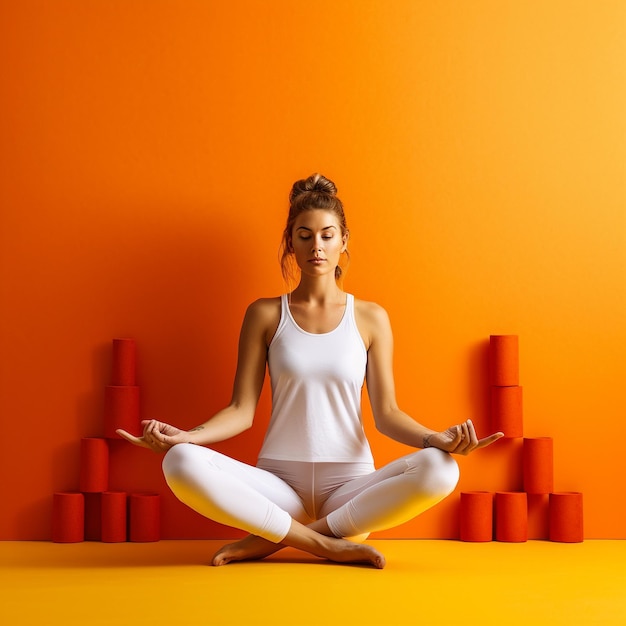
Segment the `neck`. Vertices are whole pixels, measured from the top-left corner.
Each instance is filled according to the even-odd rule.
[[[318,277],[314,279],[306,276],[302,276],[301,281],[291,294],[291,299],[303,302],[314,302],[322,304],[339,300],[343,302],[345,295],[338,285],[333,276]]]

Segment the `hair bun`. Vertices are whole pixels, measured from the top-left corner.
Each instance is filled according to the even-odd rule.
[[[337,194],[337,189],[333,181],[316,172],[306,179],[302,179],[295,182],[292,187],[289,198],[291,203],[297,197],[305,193],[312,192],[328,194],[334,196]]]

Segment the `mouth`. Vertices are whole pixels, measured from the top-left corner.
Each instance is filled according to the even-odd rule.
[[[316,257],[316,258],[309,259],[309,261],[308,262],[314,265],[320,265],[326,261],[326,259]]]

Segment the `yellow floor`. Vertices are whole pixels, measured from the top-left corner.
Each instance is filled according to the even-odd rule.
[[[218,568],[206,564],[222,541],[165,541],[147,544],[104,544],[100,543],[58,544],[43,542],[0,542],[0,622],[8,626],[61,624],[216,625],[341,625],[522,624],[626,624],[626,541],[587,541],[581,544],[564,544],[536,541],[520,544],[491,543],[477,544],[437,540],[382,540],[370,542],[386,555],[388,564],[384,571],[357,566],[343,566],[321,561],[289,549],[265,561],[233,564]]]

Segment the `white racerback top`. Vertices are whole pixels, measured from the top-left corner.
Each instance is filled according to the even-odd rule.
[[[276,332],[269,346],[268,361],[272,392],[272,415],[259,458],[313,462],[372,462],[372,454],[362,426],[361,409],[361,395],[364,382],[367,360],[366,348],[357,328],[354,312],[354,296],[347,294],[346,307],[341,322],[334,330],[321,334],[309,333],[298,326],[291,313],[286,295],[281,296],[281,318]]]

